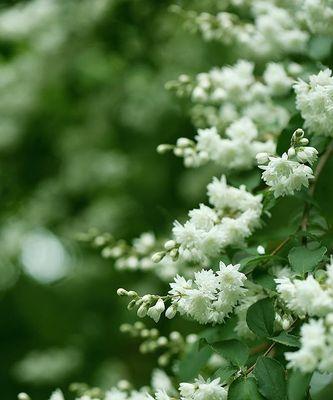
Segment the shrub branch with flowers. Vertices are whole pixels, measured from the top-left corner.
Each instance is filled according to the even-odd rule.
[[[175,222],[168,238],[156,239],[152,233],[146,233],[129,244],[105,234],[93,231],[82,235],[82,239],[92,243],[99,248],[103,257],[114,260],[115,267],[124,270],[148,271],[169,282],[169,289],[164,293],[138,293],[130,288],[118,289],[118,295],[128,299],[128,309],[137,313],[138,318],[150,318],[157,324],[161,318],[181,318],[194,321],[198,326],[194,333],[171,332],[169,337],[162,336],[157,328],[150,329],[140,320],[133,325],[123,324],[121,330],[141,339],[140,351],[144,353],[159,352],[158,363],[163,370],[154,373],[151,386],[135,390],[125,381],[106,392],[80,384],[72,385],[78,399],[131,400],[276,400],[329,399],[322,393],[333,370],[333,302],[332,215],[333,85],[331,48],[333,41],[333,4],[332,0],[262,1],[235,0],[223,1],[207,1],[209,10],[189,10],[186,4],[170,8],[184,23],[186,29],[201,34],[205,40],[222,42],[226,46],[232,47],[236,62],[191,77],[185,74],[165,85],[178,96],[188,100],[190,114],[197,131],[193,138],[180,137],[175,144],[161,144],[157,150],[161,155],[169,151],[182,158],[186,168],[198,168],[211,163],[218,173],[207,182],[207,203],[189,211],[187,219]],[[51,395],[51,400],[64,400],[62,392],[58,390]],[[276,229],[274,215],[283,219]],[[20,393],[19,400],[30,399],[26,393]],[[291,213],[287,202],[292,201],[293,207]]]

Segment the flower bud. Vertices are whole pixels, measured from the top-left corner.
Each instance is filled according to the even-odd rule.
[[[166,253],[167,252],[161,251],[159,252],[158,252],[152,255],[152,260],[154,263],[158,263],[165,257]]]
[[[119,288],[117,291],[117,295],[120,296],[126,296],[128,295],[128,291],[123,288]]]
[[[155,321],[156,324],[159,320],[162,313],[164,312],[165,308],[164,301],[160,298],[152,308],[151,306],[148,310],[147,315]]]
[[[268,153],[264,152],[259,152],[261,153],[257,153],[256,158],[258,164],[264,164],[268,162],[269,161],[269,157]]]
[[[176,246],[176,242],[173,240],[168,240],[166,243],[165,241],[164,248],[169,251],[170,250],[171,250]]]
[[[159,144],[157,148],[157,152],[160,154],[164,154],[173,149],[173,145],[167,144]]]
[[[182,147],[184,148],[192,145],[193,143],[190,139],[182,137],[180,138],[178,138],[176,143],[177,147]]]
[[[18,394],[18,400],[31,400],[30,396],[26,393],[22,393],[24,392]]]
[[[146,316],[147,314],[148,308],[146,304],[143,304],[138,308],[137,313],[138,317],[142,318]]]
[[[302,145],[305,146],[309,144],[309,140],[307,138],[303,138],[298,142]]]
[[[128,311],[129,310],[133,309],[136,305],[136,300],[132,300],[132,302],[131,300],[127,307]]]
[[[175,317],[177,310],[176,306],[175,305],[171,305],[166,311],[165,316],[169,319],[171,319]]]
[[[166,337],[162,336],[160,337],[159,337],[157,341],[157,345],[161,347],[162,346],[166,346],[168,342],[168,339]]]

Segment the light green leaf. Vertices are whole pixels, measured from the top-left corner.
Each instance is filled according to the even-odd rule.
[[[283,331],[278,335],[274,337],[270,338],[271,340],[284,345],[292,347],[300,347],[300,344],[299,339],[297,336],[289,334]]]
[[[272,302],[268,297],[264,299],[260,300],[248,308],[246,319],[247,323],[250,330],[258,336],[263,337],[269,337],[273,335],[274,331],[275,311]]]
[[[320,261],[322,261],[327,251],[326,247],[322,246],[317,242],[311,242],[307,247],[303,246],[294,247],[289,251],[288,257],[291,267],[297,274],[303,275],[307,272],[312,272],[316,267]]]

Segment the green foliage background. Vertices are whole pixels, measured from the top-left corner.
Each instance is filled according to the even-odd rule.
[[[186,114],[186,108],[163,89],[165,82],[176,77],[182,72],[195,73],[228,60],[222,46],[203,44],[201,40],[184,32],[177,18],[168,12],[169,1],[139,0],[107,0],[102,11],[96,18],[89,8],[89,1],[56,0],[60,13],[49,18],[33,18],[36,26],[20,35],[0,35],[0,216],[1,220],[0,309],[0,336],[1,350],[0,377],[1,399],[14,399],[19,391],[27,391],[37,400],[46,398],[55,386],[66,388],[71,381],[80,380],[93,385],[110,386],[121,377],[127,377],[138,386],[148,383],[153,358],[138,354],[136,342],[119,333],[119,325],[128,320],[129,315],[114,293],[118,287],[138,285],[137,274],[115,272],[110,261],[103,261],[97,253],[78,244],[75,239],[76,234],[93,226],[111,232],[120,238],[130,239],[152,228],[158,234],[170,228],[171,221],[203,197],[206,180],[205,170],[195,180],[193,173],[185,172],[179,161],[170,156],[159,156],[154,149],[159,143],[172,142],[179,136],[193,135],[193,129]],[[21,260],[23,241],[32,232],[54,234],[66,250],[69,268],[66,277],[46,284],[25,273]],[[53,349],[73,349],[72,359],[73,369],[62,374],[52,373],[50,359],[54,362]],[[27,372],[39,363],[17,364],[34,350],[51,355],[44,363],[44,379],[38,372],[27,379]],[[1,2],[1,15],[17,6],[28,2]],[[139,283],[147,288],[157,283],[148,275]]]

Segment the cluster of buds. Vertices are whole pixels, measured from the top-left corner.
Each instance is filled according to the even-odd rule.
[[[129,270],[149,270],[153,268],[154,264],[151,259],[151,256],[157,246],[157,242],[155,236],[149,232],[143,233],[140,237],[133,240],[131,244],[130,244],[123,240],[117,240],[109,233],[101,233],[95,229],[91,229],[86,233],[80,235],[78,240],[91,243],[93,247],[99,249],[103,258],[110,258],[115,260],[115,268],[122,270],[126,269]]]
[[[317,160],[318,152],[314,147],[308,146],[309,141],[304,135],[304,131],[301,129],[297,129],[292,136],[291,142],[291,146],[288,151],[288,157],[290,158],[295,156],[297,160],[302,163],[308,163],[311,165]]]
[[[308,146],[309,140],[305,136],[303,129],[299,129],[295,130],[292,136],[291,141],[290,147],[287,152],[287,158],[292,161],[297,161],[301,163],[307,163],[311,165],[317,160],[318,152],[314,147]],[[256,157],[259,165],[265,164],[269,162],[269,153],[258,153]]]
[[[196,147],[196,143],[192,140],[184,137],[182,137],[177,140],[176,145],[166,144],[162,144],[157,147],[157,153],[163,154],[169,151],[173,151],[174,155],[184,159],[184,163],[185,167],[198,167],[208,162],[209,158],[207,152],[203,151],[199,151]]]
[[[161,366],[166,366],[174,356],[178,355],[184,352],[186,344],[186,341],[180,333],[176,331],[171,332],[168,336],[162,336],[156,328],[149,329],[140,321],[136,321],[133,325],[129,324],[123,324],[120,328],[121,332],[130,334],[133,337],[143,339],[143,342],[140,344],[139,351],[144,354],[148,353],[159,352],[163,353],[158,358],[158,364]]]
[[[171,258],[173,262],[174,261],[177,261],[179,256],[179,244],[177,244],[175,240],[169,240],[165,242],[164,246],[164,250],[154,253],[152,257],[152,261],[155,263],[159,263],[163,258],[167,256]]]
[[[166,83],[165,86],[166,90],[169,90],[175,93],[177,97],[189,97],[193,91],[194,83],[191,77],[185,74],[181,74],[178,78],[177,80],[173,80]]]
[[[204,12],[199,13],[191,10],[185,10],[177,5],[172,5],[170,8],[171,11],[181,17],[184,23],[184,28],[192,33],[200,32],[205,40],[209,41],[214,40],[219,40],[227,44],[231,43],[234,39],[237,32],[236,27],[237,17],[233,14],[225,12],[220,12],[214,15]]]
[[[129,311],[137,307],[137,313],[138,317],[143,318],[147,316],[153,319],[157,323],[164,312],[167,318],[171,319],[175,316],[177,311],[177,307],[172,303],[167,309],[165,304],[172,299],[172,296],[162,296],[147,294],[141,297],[134,291],[128,291],[120,287],[117,291],[118,296],[125,296],[130,299],[129,303],[127,307]]]

